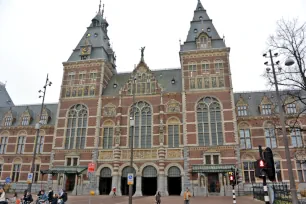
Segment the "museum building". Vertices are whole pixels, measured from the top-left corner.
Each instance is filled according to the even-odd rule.
[[[59,104],[46,104],[40,117],[40,105],[32,105],[22,106],[14,105],[7,92],[4,84],[0,84],[0,159],[1,181],[10,176],[20,189],[26,185],[27,174],[30,170],[34,147],[35,125],[40,119],[43,123],[37,146],[38,155],[35,161],[35,173],[34,182],[37,189],[52,185],[54,189],[63,188],[75,195],[85,194],[94,189],[97,194],[110,194],[113,186],[117,187],[117,195],[128,195],[127,174],[134,173],[134,196],[153,195],[158,191],[165,195],[181,195],[187,186],[196,195],[232,195],[227,173],[237,167],[240,171],[242,188],[249,188],[250,184],[259,181],[255,178],[253,162],[258,158],[258,145],[271,147],[274,151],[277,170],[277,181],[288,181],[282,136],[274,129],[277,112],[274,92],[261,92],[233,93],[229,56],[230,50],[218,33],[202,4],[198,1],[186,40],[180,47],[179,55],[181,64],[180,68],[157,70],[153,71],[145,61],[145,46],[141,50],[140,60],[131,73],[117,73],[115,52],[110,45],[108,33],[108,23],[100,9],[69,58],[63,65],[64,69]],[[292,156],[304,144],[303,133],[296,128],[290,135]],[[297,182],[302,183],[306,180],[303,163],[293,159]],[[302,104],[288,103],[286,113],[293,117],[298,111]],[[96,167],[93,173],[87,171],[88,163],[94,163]],[[133,169],[129,165],[133,137]],[[288,101],[293,99],[289,97],[284,98]]]

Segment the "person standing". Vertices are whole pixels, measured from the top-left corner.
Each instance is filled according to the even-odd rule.
[[[158,190],[155,196],[155,198],[156,204],[161,204],[161,195],[159,191]]]
[[[0,187],[0,204],[6,204],[7,203],[4,190],[3,187]]]
[[[116,197],[116,187],[113,187],[112,192],[113,190],[113,196],[111,197]]]
[[[187,186],[185,193],[184,191],[184,204],[189,204],[189,199],[190,201],[191,194]]]

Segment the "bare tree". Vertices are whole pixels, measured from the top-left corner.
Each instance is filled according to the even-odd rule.
[[[306,22],[302,23],[299,22],[298,19],[288,20],[282,19],[277,22],[277,28],[275,34],[271,35],[268,40],[268,46],[275,52],[279,53],[281,60],[284,61],[287,59],[291,59],[295,61],[295,63],[293,66],[283,67],[279,66],[277,74],[278,84],[281,89],[286,90],[281,93],[283,99],[291,95],[292,100],[283,100],[283,108],[289,107],[290,104],[299,104],[298,112],[289,116],[287,114],[286,121],[287,125],[292,128],[299,127],[297,118],[298,119],[302,114],[306,113],[306,68],[305,64],[306,54]],[[274,82],[272,74],[265,74],[265,76],[268,80],[270,85],[274,86]],[[292,119],[296,119],[294,123],[292,123]],[[290,118],[290,124],[288,121]]]

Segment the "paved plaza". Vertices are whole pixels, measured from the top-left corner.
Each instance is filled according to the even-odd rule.
[[[98,204],[128,204],[128,197],[125,196],[113,198],[109,196],[69,196],[69,200],[66,204],[77,204],[81,203]],[[233,202],[232,197],[216,197],[212,196],[210,197],[194,197],[190,200],[190,204],[215,204],[213,203],[220,204],[232,204]],[[183,197],[177,196],[170,196],[166,197],[162,197],[162,204],[183,204]],[[133,204],[153,204],[155,203],[154,198],[153,196],[150,196],[146,197],[134,197],[133,200]],[[264,202],[253,200],[253,198],[249,196],[244,196],[246,197],[238,197],[237,200],[237,204],[259,204]]]

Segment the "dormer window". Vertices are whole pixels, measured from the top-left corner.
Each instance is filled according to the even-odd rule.
[[[42,125],[46,125],[48,122],[48,115],[47,114],[43,114],[40,119],[40,121]]]
[[[28,126],[30,121],[30,117],[28,116],[23,116],[22,118],[21,125],[24,126]]]
[[[6,118],[5,116],[4,122],[4,126],[8,127],[12,125],[12,116],[7,116]]]
[[[204,36],[200,38],[200,48],[207,48],[208,38],[205,36]]]
[[[198,49],[206,49],[211,47],[211,40],[207,34],[208,33],[203,32],[203,30],[202,28],[202,33],[200,33],[198,38],[197,39],[197,45]]]
[[[99,21],[95,19],[93,21],[92,19],[93,27],[95,27],[99,25]]]
[[[238,116],[247,116],[247,106],[245,105],[241,105],[237,107],[238,112]]]
[[[286,113],[289,114],[296,114],[297,112],[296,104],[294,103],[289,103],[291,104],[287,104],[286,107]]]
[[[265,104],[261,105],[261,114],[264,115],[271,115],[272,113],[272,105],[270,104]]]

